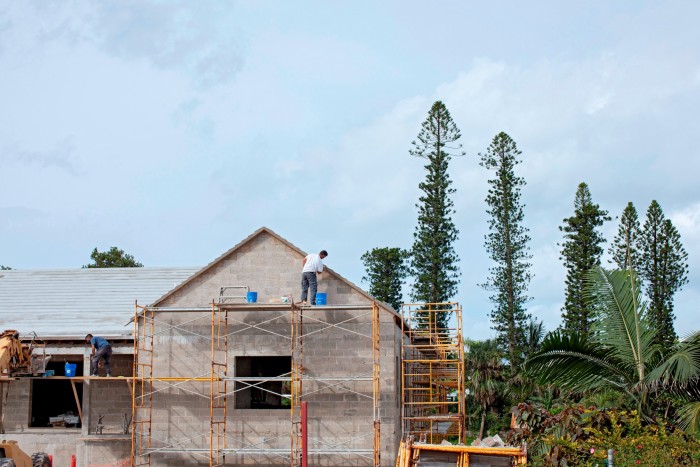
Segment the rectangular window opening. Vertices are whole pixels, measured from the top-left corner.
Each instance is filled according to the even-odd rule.
[[[83,384],[75,383],[78,403],[69,380],[39,379],[32,379],[31,384],[31,410],[30,427],[54,427],[77,428],[81,427],[79,413],[77,404],[82,408]],[[83,375],[83,360],[81,356],[60,356],[65,361],[48,362],[46,370],[53,370],[56,376],[64,375],[66,362],[76,364],[76,375]]]
[[[291,356],[261,356],[259,357],[235,357],[235,377],[244,379],[235,381],[235,409],[289,409],[290,403]]]

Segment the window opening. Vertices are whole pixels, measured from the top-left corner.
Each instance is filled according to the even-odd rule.
[[[30,427],[60,427],[77,428],[81,425],[75,398],[71,384],[69,380],[41,379],[33,379],[31,393],[32,394]],[[72,357],[64,361],[48,362],[46,370],[53,370],[55,375],[63,375],[65,371],[65,362],[76,364],[76,375],[83,375],[83,362],[81,357]],[[82,408],[83,384],[75,384],[79,402]]]
[[[289,409],[290,401],[291,356],[262,356],[258,357],[235,357],[235,409]]]

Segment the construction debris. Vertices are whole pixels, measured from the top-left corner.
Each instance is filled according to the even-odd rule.
[[[472,442],[470,446],[491,447],[506,447],[505,442],[500,437],[497,433],[496,435],[487,437],[481,440],[477,439]]]

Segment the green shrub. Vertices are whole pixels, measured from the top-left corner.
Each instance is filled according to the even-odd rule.
[[[521,428],[508,432],[508,441],[512,444],[528,443],[529,466],[602,466],[606,464],[608,448],[614,449],[614,464],[621,466],[641,465],[650,467],[685,466],[700,465],[700,442],[678,429],[670,428],[663,422],[643,423],[636,411],[603,410],[579,406],[567,407],[557,414],[552,414],[543,409],[523,403],[514,408],[515,419]]]

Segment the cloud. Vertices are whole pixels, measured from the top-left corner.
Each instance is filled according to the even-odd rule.
[[[116,57],[131,59],[145,59],[157,67],[186,73],[194,84],[203,89],[230,82],[243,67],[242,46],[238,43],[237,32],[227,20],[235,13],[230,4],[224,5],[217,2],[197,2],[196,6],[186,1],[150,2],[126,0],[100,2],[78,1],[69,3],[61,2],[25,2],[12,6],[6,14],[7,19],[4,23],[0,20],[0,38],[11,35],[13,39],[28,48],[34,48],[62,42],[73,47],[91,44]],[[11,24],[3,31],[2,25]]]
[[[684,208],[669,214],[669,217],[672,221],[683,237],[687,237],[696,240],[700,240],[700,201]]]
[[[55,167],[72,175],[79,175],[79,171],[75,163],[75,149],[71,139],[64,139],[51,148],[45,150],[20,148],[15,144],[7,144],[3,147],[0,147],[0,163],[7,165],[14,164],[18,164],[30,166],[36,166],[43,169]]]
[[[682,166],[690,173],[700,172],[700,158],[689,159],[681,149],[690,143],[682,128],[673,128],[668,123],[664,136],[656,135],[659,123],[678,120],[685,101],[699,101],[700,93],[695,77],[695,64],[686,62],[686,55],[663,49],[650,56],[623,56],[612,49],[578,61],[555,62],[544,60],[526,66],[478,58],[452,81],[436,87],[434,93],[406,98],[367,125],[349,130],[337,147],[317,148],[304,154],[307,160],[324,166],[332,180],[316,204],[325,210],[336,209],[343,214],[343,225],[352,232],[363,231],[366,247],[389,243],[408,245],[416,217],[413,206],[418,200],[417,184],[424,178],[421,161],[410,158],[407,151],[433,101],[444,100],[462,134],[467,157],[452,159],[449,170],[456,189],[454,220],[461,232],[457,247],[463,273],[459,299],[465,305],[465,317],[484,309],[484,299],[488,294],[476,286],[483,281],[491,264],[483,249],[483,235],[487,233],[485,207],[486,179],[494,175],[478,166],[477,152],[484,152],[494,134],[504,129],[518,142],[524,162],[515,169],[529,183],[523,190],[526,226],[531,229],[534,277],[531,284],[529,311],[553,330],[560,322],[565,272],[559,257],[562,219],[572,214],[575,188],[582,180],[590,185],[594,201],[614,214],[620,212],[628,200],[642,195],[673,199],[680,195],[669,192],[668,178],[678,179],[676,167]],[[695,206],[676,215],[681,231],[698,232],[700,208]],[[694,180],[681,180],[675,190],[692,190]],[[690,311],[678,306],[681,323]],[[603,231],[611,236],[615,229],[612,221]],[[651,131],[648,138],[636,136]]]

